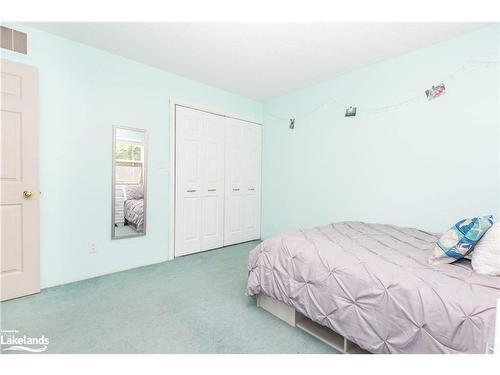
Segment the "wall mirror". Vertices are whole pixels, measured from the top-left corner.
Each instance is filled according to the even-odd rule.
[[[112,239],[124,238],[138,236],[146,235],[146,216],[147,186],[146,182],[147,172],[147,131],[145,130],[121,126],[113,126],[113,150],[112,203]]]

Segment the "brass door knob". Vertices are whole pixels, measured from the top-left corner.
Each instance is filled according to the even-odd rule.
[[[31,199],[32,193],[32,192],[27,190],[23,192],[23,195],[24,197],[29,199],[30,197]]]

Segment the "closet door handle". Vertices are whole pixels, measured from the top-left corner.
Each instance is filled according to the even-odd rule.
[[[192,192],[196,192],[196,190],[187,190],[187,192],[192,193]]]
[[[252,188],[247,189],[250,191],[254,191],[256,189]]]
[[[208,189],[209,192],[214,192],[217,190],[215,189]]]
[[[231,190],[236,191],[240,191],[240,189],[238,188],[234,188]]]

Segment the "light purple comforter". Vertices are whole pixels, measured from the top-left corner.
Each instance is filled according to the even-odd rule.
[[[124,216],[127,221],[133,224],[137,231],[142,232],[144,229],[144,199],[127,199],[124,203]]]
[[[466,259],[447,265],[429,265],[427,259],[440,235],[409,228],[358,222],[343,222],[316,228],[285,233],[265,240],[249,254],[247,295],[265,294],[283,302],[315,321],[336,331],[370,352],[377,353],[485,353],[487,345],[493,347],[496,304],[500,294],[500,277],[486,276],[475,273]]]

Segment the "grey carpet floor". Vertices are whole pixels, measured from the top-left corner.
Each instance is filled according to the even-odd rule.
[[[246,267],[248,254],[259,242],[250,242],[185,257],[176,260],[46,289],[38,294],[1,303],[1,329],[19,329],[19,335],[36,336],[44,335],[51,340],[46,353],[336,353],[333,349],[298,329],[290,326],[268,313],[256,307],[255,299],[246,297],[244,293],[246,282]]]

